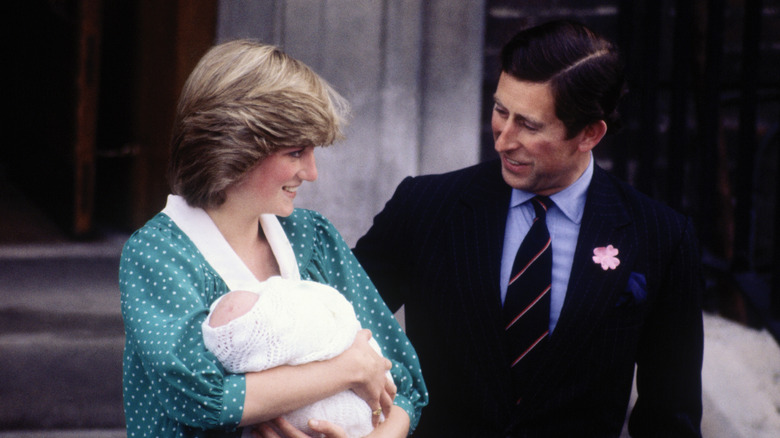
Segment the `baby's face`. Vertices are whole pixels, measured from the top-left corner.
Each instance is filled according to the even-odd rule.
[[[232,291],[225,294],[211,313],[209,320],[209,326],[214,328],[222,326],[248,313],[257,301],[259,297],[256,293],[240,290]]]

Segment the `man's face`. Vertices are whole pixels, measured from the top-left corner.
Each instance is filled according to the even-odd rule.
[[[585,145],[583,139],[585,134],[581,133],[570,139],[566,139],[566,126],[555,114],[555,103],[549,84],[521,81],[503,72],[500,77],[494,98],[495,102],[491,122],[496,151],[501,156],[503,178],[511,187],[542,195],[550,195],[562,190],[571,184],[584,172],[589,162],[591,145]]]

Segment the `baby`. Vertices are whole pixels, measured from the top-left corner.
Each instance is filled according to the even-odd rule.
[[[280,277],[273,277],[262,283],[258,293],[247,291],[230,291],[212,304],[210,313],[202,325],[205,347],[217,357],[228,372],[241,373],[260,371],[283,365],[296,365],[333,358],[350,347],[361,327],[355,315],[353,307],[340,293],[330,286],[310,281],[284,279]],[[343,427],[349,437],[362,437],[372,432],[371,410],[367,403],[351,391],[345,391],[284,415],[285,419],[299,429],[309,434],[315,434],[308,427],[308,421],[313,418],[332,422]],[[370,344],[382,356],[378,344],[372,339]],[[245,428],[244,437],[249,436],[249,428]],[[388,379],[393,380],[388,371]]]

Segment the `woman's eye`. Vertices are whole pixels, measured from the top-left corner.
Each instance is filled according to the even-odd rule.
[[[295,150],[290,152],[289,155],[292,157],[296,158],[300,158],[303,154],[303,149],[298,149],[300,150]]]

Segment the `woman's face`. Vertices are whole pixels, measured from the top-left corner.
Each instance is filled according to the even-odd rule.
[[[304,181],[314,181],[318,177],[314,155],[314,147],[298,147],[282,149],[266,157],[251,169],[244,179],[227,191],[227,197],[239,202],[245,207],[251,206],[258,214],[273,214],[279,216],[289,216],[293,211],[293,202],[298,189]]]

